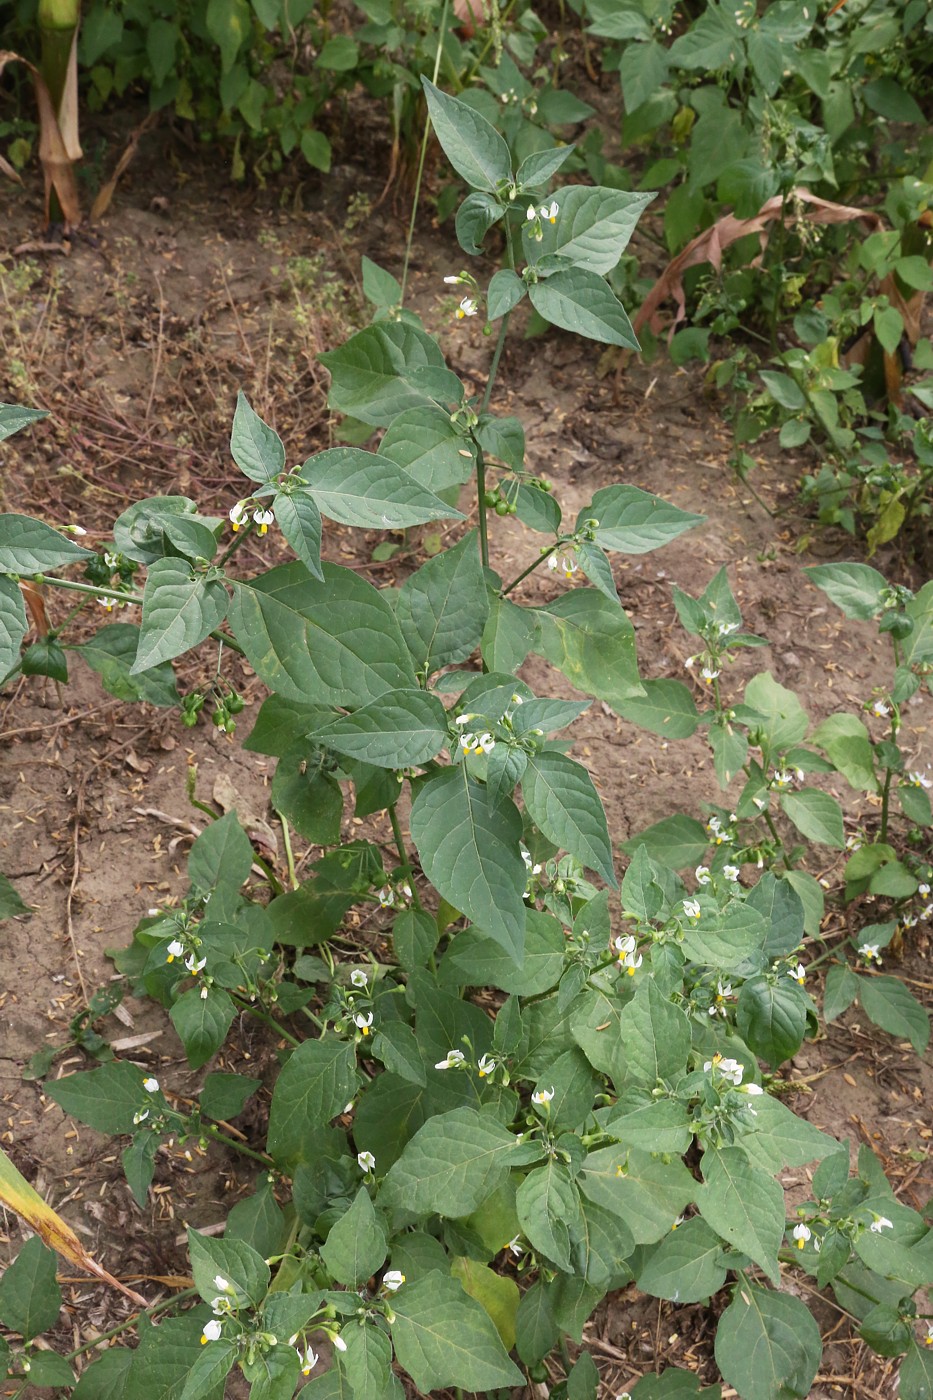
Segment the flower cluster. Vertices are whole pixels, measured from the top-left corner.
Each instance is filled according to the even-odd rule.
[[[435,1064],[435,1069],[439,1070],[462,1069],[466,1070],[473,1068],[465,1053],[458,1049],[451,1049],[446,1056]],[[480,1078],[491,1078],[498,1067],[498,1061],[485,1052],[477,1062],[475,1067]]]
[[[538,208],[533,204],[529,205],[526,211],[526,226],[529,232],[529,236],[539,243],[543,237],[543,223],[548,222],[555,225],[559,211],[559,206],[556,200],[552,200],[549,205],[543,205]]]
[[[769,785],[773,790],[780,791],[791,789],[797,784],[804,782],[804,772],[800,769],[789,770],[782,764],[779,769],[775,769],[769,780]]]
[[[628,976],[634,976],[636,971],[642,966],[643,958],[641,954],[636,953],[636,938],[632,935],[624,937],[620,935],[614,939],[613,945],[617,952],[620,966]]]
[[[252,521],[259,529],[260,534],[265,535],[268,531],[269,526],[274,522],[275,518],[273,510],[263,508],[249,498],[238,500],[228,513],[233,531],[237,532],[240,528],[249,523],[250,511],[252,509]]]
[[[735,839],[735,825],[737,818],[735,813],[731,813],[729,817],[730,826],[724,826],[721,818],[716,815],[711,815],[706,825],[707,831],[714,845],[731,844]]]
[[[547,563],[548,570],[562,573],[565,579],[569,581],[578,572],[580,567],[572,553],[566,548],[563,552],[550,554]]]

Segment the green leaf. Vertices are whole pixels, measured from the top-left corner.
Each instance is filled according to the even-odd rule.
[[[803,571],[848,617],[861,620],[871,620],[882,607],[881,596],[887,586],[885,579],[878,571],[867,565],[856,563],[842,563],[806,567]]]
[[[637,1244],[651,1244],[666,1235],[685,1206],[694,1199],[699,1186],[679,1161],[665,1162],[640,1149],[617,1146],[604,1148],[588,1154],[579,1180],[582,1191],[591,1201],[623,1219]]]
[[[755,1096],[754,1102],[756,1113],[753,1126],[748,1128],[737,1141],[752,1164],[774,1177],[786,1167],[797,1167],[829,1156],[839,1149],[835,1139],[817,1129],[804,1118],[798,1116],[780,1100],[770,1095]]]
[[[620,1028],[627,1082],[641,1084],[653,1089],[660,1080],[676,1081],[685,1071],[691,1040],[690,1024],[687,1016],[662,993],[652,977],[641,981],[633,999],[621,1011]]]
[[[529,286],[529,297],[535,309],[545,320],[561,328],[605,344],[612,344],[638,351],[640,347],[624,307],[601,276],[584,268],[576,267],[558,272]]]
[[[322,132],[311,127],[306,127],[302,133],[300,141],[300,147],[303,157],[312,168],[328,173],[331,167],[332,148],[327,138]]]
[[[166,557],[150,565],[144,592],[143,610],[137,655],[130,673],[135,675],[176,657],[198,645],[223,621],[227,611],[228,599],[226,591],[219,579],[210,579],[195,570],[187,560]]]
[[[145,1105],[147,1095],[142,1085],[144,1074],[127,1061],[113,1061],[95,1070],[77,1073],[45,1084],[45,1091],[67,1113],[100,1132],[114,1134],[132,1132],[134,1114]]]
[[[530,754],[521,784],[526,811],[548,839],[577,857],[583,865],[595,870],[614,888],[617,884],[612,863],[612,852],[604,808],[587,770],[563,754],[551,751]]]
[[[639,1290],[652,1296],[676,1302],[681,1305],[703,1301],[719,1291],[725,1281],[727,1271],[720,1239],[700,1217],[693,1217],[670,1232],[649,1255],[636,1279]]]
[[[425,1062],[413,1030],[405,1021],[385,1023],[373,1039],[373,1054],[384,1063],[387,1069],[402,1078],[421,1087],[426,1087]]]
[[[781,372],[761,370],[760,376],[770,395],[779,406],[791,412],[798,412],[806,407],[806,398],[796,381],[789,375]]]
[[[848,966],[831,966],[827,973],[825,984],[823,1014],[827,1023],[834,1020],[852,1005],[859,993],[861,980]]]
[[[382,767],[396,769],[424,764],[436,755],[448,741],[448,728],[445,709],[437,698],[420,690],[389,691],[378,699],[316,731],[313,737],[326,746],[348,756]]]
[[[361,260],[363,291],[367,300],[380,309],[391,309],[402,303],[402,288],[397,278],[364,255]]]
[[[784,812],[802,834],[810,840],[840,849],[845,849],[845,839],[842,810],[835,798],[816,789],[804,788],[794,792],[782,792],[778,797]]]
[[[504,268],[496,272],[491,279],[487,292],[487,320],[492,322],[509,313],[525,296],[527,289],[525,282],[510,269]]]
[[[808,999],[803,991],[787,977],[775,984],[768,976],[758,975],[745,982],[740,990],[737,1007],[737,1028],[751,1050],[775,1068],[798,1052],[806,1031]]]
[[[506,142],[490,123],[465,102],[444,93],[422,75],[422,83],[435,133],[450,163],[472,189],[495,193],[500,184],[511,180],[511,159]]]
[[[426,677],[444,666],[466,660],[481,642],[487,618],[489,606],[475,531],[470,531],[453,547],[430,559],[405,581],[398,595],[397,608],[398,623],[417,671]]]
[[[471,1299],[454,1279],[435,1271],[400,1290],[393,1300],[395,1319],[391,1329],[397,1360],[422,1392],[426,1392],[453,1385],[480,1392],[503,1386],[523,1385],[523,1375],[508,1357],[493,1322],[480,1304]]]
[[[802,901],[795,888],[784,879],[777,879],[768,871],[749,892],[746,898],[746,904],[760,913],[770,925],[764,947],[765,955],[772,960],[791,954],[804,940],[804,909]]]
[[[246,0],[208,0],[204,20],[208,33],[221,50],[222,73],[226,74],[231,70],[241,47],[250,34],[252,26],[250,10]]]
[[[410,828],[425,873],[441,895],[499,943],[520,963],[523,955],[525,917],[524,894],[526,873],[519,849],[523,821],[515,805],[506,798],[492,804],[484,786],[469,777],[463,764],[435,775],[420,788],[412,806]]]
[[[349,35],[339,34],[333,36],[324,43],[315,61],[315,66],[337,72],[348,72],[357,67],[359,60],[359,46]]]
[[[4,512],[0,517],[0,572],[26,575],[43,572],[94,557],[94,551],[84,548],[40,521],[24,515]]]
[[[840,713],[829,716],[819,724],[810,737],[810,742],[823,750],[853,788],[874,793],[879,790],[879,782],[875,773],[870,736],[864,724],[855,715]]]
[[[325,563],[323,583],[311,577],[300,562],[276,568],[249,582],[236,582],[230,610],[230,624],[249,661],[268,686],[286,699],[355,707],[377,698],[388,691],[417,685],[411,662],[389,602],[370,584],[349,569]]]
[[[596,540],[603,548],[629,554],[643,554],[661,547],[703,522],[705,517],[684,511],[657,496],[629,485],[621,484],[604,488],[595,494],[590,505],[583,508],[578,515],[577,528],[587,519],[595,519],[600,522],[596,532]]]
[[[0,402],[0,441],[4,441],[30,424],[41,420],[49,416],[48,410],[38,410]]]
[[[764,916],[746,902],[736,900],[730,902],[722,912],[703,909],[700,922],[695,925],[691,922],[684,929],[682,947],[694,961],[725,970],[736,968],[764,946],[767,930]]]
[[[60,643],[53,638],[39,638],[23,652],[20,663],[22,674],[30,676],[44,676],[49,677],[63,684],[68,681],[68,671],[65,653]]]
[[[534,1249],[559,1268],[571,1273],[570,1228],[579,1229],[582,1222],[579,1194],[566,1166],[552,1158],[545,1165],[531,1171],[518,1187],[516,1202],[520,1227]]]
[[[386,1397],[390,1379],[402,1390],[395,1377],[391,1377],[392,1346],[391,1341],[381,1327],[372,1322],[361,1318],[343,1327],[341,1333],[346,1349],[340,1356],[340,1365],[352,1387],[354,1396]],[[393,1396],[399,1393],[393,1388]]]
[[[493,1322],[504,1346],[509,1349],[515,1345],[516,1319],[520,1298],[518,1286],[511,1278],[507,1278],[469,1257],[461,1256],[453,1260],[450,1271],[453,1277],[459,1280],[464,1290],[483,1307]],[[501,1242],[501,1234],[495,1243]]]
[[[4,875],[0,874],[0,920],[32,913],[30,907],[25,904],[12,884]]]
[[[271,1276],[269,1267],[264,1260],[252,1247],[241,1241],[212,1238],[188,1227],[188,1244],[194,1282],[203,1300],[210,1303],[222,1292],[216,1282],[216,1275],[220,1275],[231,1285],[230,1300],[239,1306],[246,1302],[256,1306],[263,1300],[268,1289]]]
[[[45,1388],[74,1385],[75,1379],[74,1371],[66,1358],[51,1350],[36,1350],[31,1353],[29,1378],[30,1386]]]
[[[21,644],[28,628],[23,599],[18,583],[0,573],[0,678],[13,669],[19,659]]]
[[[388,1252],[386,1230],[382,1219],[377,1215],[367,1188],[362,1185],[349,1208],[332,1227],[320,1252],[326,1266],[337,1281],[349,1287],[359,1288],[384,1264]]]
[[[332,376],[329,402],[331,406],[366,423],[378,426],[387,425],[405,409],[462,401],[463,385],[446,367],[442,351],[435,340],[422,329],[407,322],[383,321],[361,330],[337,349],[318,356]]]
[[[425,966],[434,952],[440,936],[436,921],[422,910],[410,909],[399,913],[394,922],[392,932],[393,947],[397,960],[406,971]]]
[[[900,1367],[898,1382],[898,1390],[899,1400],[933,1400],[933,1349],[919,1346],[912,1342]]]
[[[621,717],[666,739],[689,738],[698,728],[700,717],[690,691],[682,682],[668,679],[652,680],[641,679],[644,695],[616,703],[613,707]]]
[[[480,642],[483,659],[491,671],[514,674],[525,659],[537,640],[538,632],[538,620],[533,611],[515,604],[512,600],[497,593],[489,593],[489,612]]]
[[[783,1189],[771,1175],[751,1165],[743,1152],[735,1147],[725,1147],[719,1150],[707,1149],[701,1162],[705,1183],[696,1194],[700,1212],[709,1225],[738,1250],[749,1255],[773,1282],[779,1279],[777,1254],[783,1240],[785,1225]]]
[[[709,847],[710,839],[705,827],[701,822],[684,814],[677,814],[669,818],[665,818],[640,832],[622,844],[621,849],[631,856],[643,846],[651,858],[671,870],[681,870],[699,863]]]
[[[799,1299],[786,1292],[772,1291],[744,1282],[736,1288],[732,1302],[720,1319],[715,1342],[715,1359],[725,1380],[746,1400],[781,1400],[785,1397],[807,1397],[823,1356],[819,1329],[811,1313]]]
[[[394,418],[379,444],[379,454],[392,460],[425,488],[436,494],[463,483],[472,477],[475,463],[471,440],[461,435],[450,421],[450,414],[434,407],[423,407],[406,410]]]
[[[196,986],[181,995],[171,1008],[170,1018],[184,1046],[189,1065],[193,1069],[200,1069],[222,1046],[236,1013],[236,1007],[227,993],[216,987],[208,987],[206,999],[200,994],[204,989]]]
[[[293,491],[288,493],[278,492],[274,498],[273,507],[276,520],[285,538],[297,556],[315,578],[323,581],[320,555],[322,531],[321,515],[314,497],[310,491]]]
[[[650,1151],[675,1153],[681,1155],[686,1151],[693,1137],[691,1122],[684,1106],[670,1099],[645,1099],[629,1094],[616,1105],[621,1111],[618,1117],[612,1117],[607,1125],[612,1133],[621,1141]]]
[[[234,1119],[243,1109],[246,1102],[262,1084],[261,1080],[237,1073],[213,1072],[207,1075],[199,1095],[199,1100],[202,1113],[218,1121]]]
[[[27,1342],[53,1326],[57,1320],[61,1306],[61,1291],[56,1280],[56,1254],[34,1234],[21,1248],[0,1279],[0,1318],[7,1328],[22,1335]]]
[[[277,1078],[273,1092],[269,1124],[268,1150],[278,1163],[313,1160],[313,1133],[339,1114],[353,1097],[357,1087],[355,1046],[332,1038],[305,1041],[293,1051]]]
[[[745,690],[745,703],[762,718],[748,722],[761,729],[770,749],[780,751],[798,742],[805,736],[808,726],[808,719],[796,693],[780,685],[769,672],[761,672],[748,683]]]
[[[165,707],[177,705],[179,697],[173,669],[168,662],[131,676],[131,668],[138,652],[139,628],[133,624],[117,623],[102,627],[86,641],[73,648],[90,667],[100,675],[104,688],[118,699],[134,702],[143,700],[149,703]]]
[[[461,248],[471,256],[481,256],[483,251],[482,243],[486,234],[506,213],[505,207],[497,200],[485,193],[475,192],[467,196],[457,211],[455,222],[456,235]]]
[[[188,874],[193,886],[202,893],[209,893],[218,888],[237,892],[249,877],[253,859],[252,846],[238,819],[236,811],[230,811],[224,816],[210,823],[192,845],[188,858]]]
[[[599,186],[571,185],[558,192],[559,213],[554,224],[544,221],[540,243],[523,230],[523,244],[527,261],[533,264],[550,255],[559,254],[572,260],[576,268],[601,277],[615,268],[631,237],[640,215],[655,196],[651,193],[636,193]]]
[[[300,469],[300,478],[306,485],[322,514],[339,523],[366,529],[400,529],[444,518],[463,519],[462,513],[442,501],[390,458],[355,447],[336,447],[317,454],[304,462]]]
[[[624,611],[594,589],[572,589],[554,602],[538,610],[539,634],[535,649],[560,670],[577,689],[593,695],[611,706],[618,702],[624,702],[642,693],[637,667],[633,626]]]
[[[494,1192],[508,1174],[518,1147],[515,1135],[490,1114],[464,1107],[433,1116],[419,1129],[390,1169],[380,1190],[378,1203],[388,1209],[401,1209],[419,1214],[437,1213],[450,1219],[470,1215]]]
[[[523,996],[537,996],[555,986],[563,971],[566,952],[566,939],[561,923],[550,915],[535,909],[527,909],[523,961],[520,966],[499,943],[471,928],[457,934],[443,960],[441,978],[444,984],[480,986],[488,985]]]
[[[175,1387],[171,1393],[178,1393],[180,1400],[216,1400],[221,1386],[236,1362],[239,1350],[235,1342],[221,1338],[216,1341],[208,1343],[196,1357],[179,1392]]]
[[[285,469],[286,456],[284,446],[275,431],[267,426],[251,407],[242,391],[238,393],[230,443],[231,454],[239,468],[250,480],[262,483],[272,483]]]
[[[551,1312],[548,1288],[540,1278],[530,1286],[522,1295],[516,1319],[517,1351],[525,1365],[535,1365],[556,1345],[560,1332]]]
[[[899,979],[886,976],[867,976],[859,979],[859,998],[864,1011],[872,1022],[890,1034],[908,1039],[918,1055],[924,1056],[930,1037],[929,1014]]]

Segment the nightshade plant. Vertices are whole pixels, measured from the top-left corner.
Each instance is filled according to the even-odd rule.
[[[94,553],[33,518],[0,516],[5,667],[64,676],[68,659],[60,628],[18,654],[26,629],[19,581],[57,585],[112,609],[141,605],[141,623],[110,622],[75,647],[116,694],[177,704],[171,661],[211,637],[244,654],[269,691],[245,747],[278,759],[271,800],[282,817],[288,868],[284,883],[262,863],[233,812],[209,824],[190,849],[186,898],[144,916],[115,962],[135,991],[165,1006],[194,1071],[207,1066],[241,1014],[272,1026],[283,1048],[263,1151],[225,1130],[260,1084],[244,1075],[209,1071],[193,1109],[133,1063],[118,1060],[46,1085],[61,1107],[100,1131],[129,1137],[122,1161],[134,1196],[145,1202],[157,1149],[188,1154],[218,1140],[261,1166],[254,1194],[231,1210],[222,1240],[189,1231],[195,1305],[170,1321],[140,1317],[138,1348],[110,1348],[82,1374],[74,1400],[121,1396],[221,1400],[227,1373],[239,1365],[256,1400],[312,1399],[401,1397],[393,1362],[423,1393],[450,1386],[484,1394],[546,1378],[545,1358],[559,1345],[568,1373],[553,1394],[595,1400],[600,1378],[585,1349],[571,1367],[567,1349],[604,1295],[634,1280],[646,1294],[688,1304],[730,1288],[715,1340],[720,1372],[744,1400],[806,1396],[821,1361],[820,1331],[803,1301],[782,1287],[782,1265],[798,1265],[837,1293],[877,1351],[903,1356],[901,1397],[928,1395],[931,1367],[912,1294],[933,1279],[933,1236],[919,1214],[899,1204],[870,1150],[850,1176],[849,1151],[782,1104],[773,1075],[817,1021],[801,961],[806,907],[790,870],[768,870],[750,887],[723,852],[730,814],[712,815],[702,835],[709,862],[689,892],[675,840],[635,843],[617,898],[613,845],[596,786],[559,737],[587,703],[537,695],[515,673],[532,651],[610,708],[662,726],[673,695],[638,677],[632,624],[618,602],[611,556],[647,553],[702,521],[625,483],[600,490],[573,523],[525,464],[521,422],[494,413],[490,400],[511,313],[525,297],[552,324],[625,347],[635,344],[626,314],[604,280],[624,248],[646,197],[600,188],[547,188],[564,152],[529,157],[514,172],[507,144],[474,110],[425,83],[434,128],[451,163],[472,188],[455,221],[463,252],[476,256],[489,229],[502,226],[508,263],[483,289],[470,273],[454,273],[463,319],[484,312],[498,332],[485,393],[471,398],[386,271],[365,268],[376,319],[327,356],[333,407],[383,434],[378,452],[337,446],[289,469],[282,441],[239,397],[230,449],[250,488],[223,520],[178,496],[133,504],[114,524],[112,552]],[[471,483],[480,523],[390,591],[321,558],[322,518],[386,531],[462,517],[451,498]],[[31,1241],[0,1283],[0,1319],[25,1339],[9,1359],[14,1377],[51,1364],[32,1344],[60,1306],[51,1258]],[[677,599],[687,625],[705,639],[707,672],[723,648],[746,643],[716,581],[705,600]],[[486,524],[511,509],[546,541],[514,580],[498,576]],[[240,541],[262,525],[281,530],[297,558],[251,579],[234,571]],[[340,841],[345,783],[361,817],[387,812],[398,855],[389,868],[371,840]],[[765,686],[745,720],[753,742],[787,753],[773,690]],[[520,603],[522,580],[549,564],[574,587],[539,608]],[[813,1198],[788,1222],[779,1172],[814,1160]],[[392,925],[363,958],[340,928],[351,909]],[[692,1377],[675,1370],[637,1382],[632,1400],[698,1392]],[[232,730],[241,698],[219,678],[210,697],[215,723]],[[290,831],[326,852],[298,879]],[[83,563],[83,583],[54,571]],[[471,998],[483,987],[494,1017]],[[720,739],[732,766],[746,758]],[[186,723],[202,707],[185,697]]]

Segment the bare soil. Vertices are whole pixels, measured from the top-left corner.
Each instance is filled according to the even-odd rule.
[[[295,461],[331,443],[325,376],[315,357],[364,322],[358,272],[361,253],[399,272],[406,218],[379,198],[385,155],[361,142],[361,164],[340,166],[327,181],[241,192],[199,152],[182,151],[158,131],[131,168],[103,225],[58,249],[41,244],[38,183],[3,199],[10,213],[0,237],[0,399],[47,407],[52,417],[4,445],[1,505],[58,523],[82,523],[94,543],[125,504],[146,494],[188,493],[220,513],[240,494],[226,442],[238,387],[278,429]],[[250,1179],[241,1162],[215,1146],[192,1160],[164,1148],[146,1210],[136,1207],[123,1180],[118,1145],[67,1119],[22,1070],[45,1043],[66,1043],[68,1022],[114,974],[105,950],[123,945],[148,906],[183,892],[185,852],[206,818],[186,801],[186,774],[196,766],[199,798],[266,819],[273,761],[244,751],[206,724],[185,731],[174,713],[117,703],[76,658],[67,689],[37,678],[17,682],[0,702],[0,866],[36,912],[4,925],[0,1018],[0,1139],[31,1182],[72,1223],[105,1266],[154,1299],[185,1277],[184,1226],[216,1227]],[[797,548],[809,525],[796,514],[795,483],[803,463],[763,447],[756,489],[775,514],[769,515],[729,469],[730,437],[698,371],[678,372],[663,361],[604,376],[600,346],[554,333],[508,348],[493,405],[525,422],[530,469],[552,480],[566,519],[605,485],[625,480],[708,516],[706,525],[654,554],[616,564],[618,591],[635,624],[642,674],[683,678],[691,643],[675,619],[671,585],[696,595],[724,563],[748,628],[770,639],[767,650],[745,653],[723,682],[732,696],[763,666],[799,693],[813,720],[861,705],[886,675],[886,658],[872,626],[845,623],[800,571],[815,559],[859,557],[846,537],[816,537],[813,554]],[[933,1073],[910,1049],[875,1030],[855,1008],[806,1045],[783,1072],[794,1109],[839,1138],[872,1146],[906,1204],[921,1209],[931,1196],[929,1107]],[[677,810],[722,800],[704,739],[665,744],[595,703],[574,727],[575,754],[595,774],[617,841]],[[678,1309],[629,1289],[605,1300],[584,1334],[611,1398],[647,1371],[677,1363],[713,1380],[712,1322],[727,1300]],[[440,336],[455,370],[479,387],[491,350],[477,323],[453,323],[442,277],[463,264],[450,225],[433,226],[427,201],[416,240],[410,300]],[[857,1340],[850,1318],[799,1280],[829,1342],[813,1397],[891,1397],[895,1364],[875,1357]],[[129,1001],[99,1027],[115,1047],[183,1096],[197,1086],[171,1027],[153,1003]],[[78,1346],[123,1317],[123,1302],[86,1280],[68,1277],[62,1345]],[[330,527],[325,551],[382,584],[400,582],[418,558],[371,563],[377,537]],[[512,521],[493,521],[493,565],[508,578],[528,563],[541,541]],[[929,1000],[929,925],[919,925],[887,964]],[[223,1067],[270,1070],[275,1044],[243,1024],[223,1053]],[[932,752],[930,696],[906,705],[903,745],[918,764]],[[830,896],[825,932],[857,929],[877,915]],[[521,672],[540,692],[568,687],[534,658]],[[244,570],[273,562],[280,547],[272,536],[240,556]],[[247,734],[263,690],[242,666],[237,673],[250,702],[240,727]],[[209,679],[217,656],[205,653],[181,668],[188,685]],[[544,602],[564,585],[536,573],[522,600]],[[838,891],[843,857],[824,848],[818,874]],[[0,1259],[12,1257],[21,1241],[18,1222],[6,1215]],[[247,1140],[261,1146],[266,1099],[257,1116],[237,1124]],[[805,1170],[784,1178],[791,1202],[806,1195]],[[911,582],[894,556],[873,561],[896,581]],[[85,1067],[74,1051],[55,1061],[53,1076]],[[853,817],[848,791],[829,783]]]

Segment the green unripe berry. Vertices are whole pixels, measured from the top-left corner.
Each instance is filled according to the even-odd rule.
[[[483,501],[486,508],[491,509],[495,508],[498,502],[499,498],[498,492],[494,490],[489,489],[484,492]]]
[[[495,507],[495,511],[498,516],[506,516],[509,512],[509,503],[501,498],[496,501]]]

